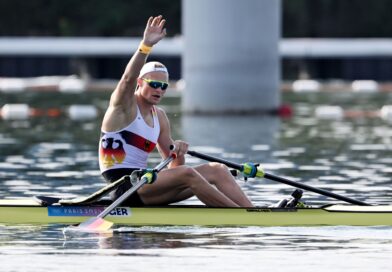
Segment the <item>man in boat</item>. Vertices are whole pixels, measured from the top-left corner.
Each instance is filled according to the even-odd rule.
[[[164,110],[156,106],[164,96],[169,83],[169,74],[167,69],[161,62],[145,62],[154,45],[166,36],[165,21],[161,16],[149,18],[139,47],[128,63],[122,76],[111,96],[109,105],[102,122],[99,152],[100,160],[100,169],[104,178],[110,183],[126,175],[130,175],[135,169],[146,168],[148,155],[156,146],[164,159],[170,155],[170,145],[174,144],[177,157],[169,166],[158,174],[155,182],[142,187],[123,203],[132,206],[164,205],[188,199],[194,195],[207,206],[218,207],[249,207],[253,205],[238,185],[226,166],[216,163],[209,163],[194,167],[185,166],[185,155],[188,149],[188,143],[181,140],[174,141],[171,135],[169,121]],[[130,183],[125,183],[112,194],[112,198],[116,199],[131,187]]]

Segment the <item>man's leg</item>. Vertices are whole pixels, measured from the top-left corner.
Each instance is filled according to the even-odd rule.
[[[156,181],[152,184],[147,184],[138,190],[139,195],[144,203],[147,205],[163,205],[183,200],[195,195],[201,201],[208,206],[217,207],[236,207],[240,206],[223,193],[209,183],[199,172],[192,168],[187,166],[180,166],[178,167],[163,170],[159,173]]]
[[[209,163],[205,164],[195,167],[195,168],[208,182],[215,185],[218,189],[220,191],[238,205],[242,207],[253,207],[253,205],[237,183],[227,167],[225,165],[218,163]]]

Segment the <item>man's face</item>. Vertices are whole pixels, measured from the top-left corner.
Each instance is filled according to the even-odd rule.
[[[167,73],[161,72],[152,72],[145,74],[143,77],[138,79],[139,89],[140,87],[140,92],[143,98],[150,103],[154,105],[158,104],[161,100],[165,94],[168,82],[168,77]]]

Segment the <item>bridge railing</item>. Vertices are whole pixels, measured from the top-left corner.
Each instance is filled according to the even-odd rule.
[[[106,56],[110,57],[115,56],[128,56],[136,50],[140,42],[140,38],[123,38],[119,37],[113,38],[91,37],[71,37],[67,38],[59,37],[0,37],[0,56],[78,56],[83,57]],[[286,38],[281,40],[279,46],[280,54],[282,58],[312,58],[353,57],[369,57],[392,56],[392,39],[339,39],[317,38]],[[185,46],[181,37],[174,38],[165,38],[153,51],[154,55],[180,57]]]

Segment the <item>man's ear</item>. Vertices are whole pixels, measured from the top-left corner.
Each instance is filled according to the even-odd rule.
[[[137,81],[137,88],[139,88],[142,84],[143,80],[140,78],[138,78]]]

